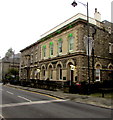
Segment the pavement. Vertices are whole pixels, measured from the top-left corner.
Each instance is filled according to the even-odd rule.
[[[7,86],[12,87],[19,89],[21,89],[31,91],[40,93],[48,95],[61,99],[68,99],[75,102],[88,104],[100,107],[108,108],[113,109],[113,100],[111,99],[103,98],[99,97],[95,97],[86,95],[73,94],[69,93],[64,93],[64,92],[60,90],[54,91],[46,90],[42,89],[34,88],[19,86],[15,85],[7,84]]]

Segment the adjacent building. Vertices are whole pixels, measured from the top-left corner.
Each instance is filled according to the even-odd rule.
[[[21,50],[20,71],[20,81],[27,82],[27,81],[40,80],[46,80],[48,79],[52,81],[61,81],[62,83],[66,81],[78,82],[83,81],[88,81],[88,73],[89,71],[90,73],[90,80],[91,82],[98,81],[109,80],[113,80],[113,36],[112,23],[111,23],[107,21],[102,21],[101,23],[101,16],[99,12],[98,13],[96,8],[94,18],[89,17],[89,27],[88,27],[87,22],[87,16],[80,14],[80,13],[67,20],[54,28],[47,32],[41,36],[41,39],[29,46]],[[92,41],[91,43],[93,47],[91,54],[89,57],[89,61],[90,65],[89,70],[88,72],[88,59],[86,47],[88,42],[84,41],[87,39],[88,32],[89,28],[89,36],[90,36],[89,40]]]
[[[11,55],[13,56],[8,57],[6,56],[0,60],[0,81],[4,80],[7,73],[8,73],[9,69],[14,68],[18,69],[19,71],[20,61],[20,53],[16,54]]]

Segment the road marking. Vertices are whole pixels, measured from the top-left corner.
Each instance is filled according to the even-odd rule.
[[[47,95],[43,93],[36,92],[27,90],[24,90],[20,88],[16,88],[18,89],[26,92],[29,92],[41,95],[45,96],[56,99],[57,100],[59,100],[59,98],[53,96]]]
[[[58,100],[60,99],[58,98],[53,96],[47,95],[43,93],[40,93],[31,91],[29,92],[33,93],[45,96]]]
[[[21,88],[16,88],[12,86],[7,86],[12,88],[15,89],[27,92],[29,92],[42,95],[45,96],[58,100],[61,99],[56,97],[55,96],[47,95],[43,93],[37,92],[39,91],[35,92],[33,91],[25,90]]]
[[[18,97],[30,102],[32,102],[32,101],[24,97],[20,96],[18,96]]]
[[[0,105],[0,108],[11,107],[21,106],[26,105],[38,104],[42,104],[56,102],[60,102],[69,101],[67,100],[63,100],[59,99],[61,100],[56,100],[42,101],[34,101],[30,102],[16,103],[6,104]]]
[[[14,93],[7,91],[6,92],[12,95],[14,94]]]

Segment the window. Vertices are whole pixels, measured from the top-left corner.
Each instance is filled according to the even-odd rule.
[[[74,38],[71,32],[68,37],[69,39],[69,51],[72,51],[73,50],[74,42]]]
[[[42,75],[45,76],[45,68],[43,68],[42,71]]]
[[[58,41],[58,54],[61,53],[62,53],[62,41],[61,37]]]
[[[43,65],[42,70],[42,79],[45,80],[46,70],[45,72],[45,67]]]
[[[38,59],[37,55],[37,52],[35,52],[35,62],[37,62],[37,57]]]
[[[43,76],[45,76],[45,70],[43,70]]]
[[[52,70],[50,70],[50,81],[52,78]]]
[[[33,54],[31,54],[31,63],[33,63]]]
[[[96,69],[96,81],[100,81],[100,69]]]
[[[43,49],[43,57],[46,57],[46,45],[44,45],[42,49]]]
[[[96,66],[96,81],[100,81],[100,72],[101,66],[102,65],[98,64]]]
[[[57,76],[58,80],[62,80],[62,69],[60,63],[57,67]]]
[[[53,54],[53,42],[50,42],[50,56],[54,55]]]
[[[109,53],[113,53],[113,43],[109,43]]]
[[[48,77],[51,81],[53,78],[53,72],[51,64],[49,67],[48,73],[49,71],[49,75]]]
[[[108,70],[108,75],[109,79],[113,80],[113,65],[110,63],[108,66],[109,72]]]
[[[60,80],[62,80],[62,70],[61,67],[59,71],[60,75],[59,76]]]

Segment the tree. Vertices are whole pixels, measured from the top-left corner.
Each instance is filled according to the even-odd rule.
[[[17,83],[19,79],[19,70],[15,68],[10,68],[12,69],[9,69],[5,76],[5,81],[8,82],[12,83],[13,84],[17,84]]]
[[[5,57],[9,58],[10,57],[14,54],[14,52],[12,48],[8,49],[8,50],[5,55]]]

